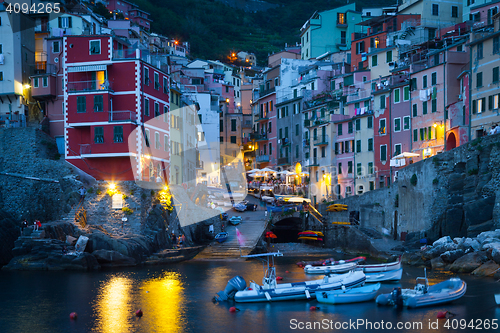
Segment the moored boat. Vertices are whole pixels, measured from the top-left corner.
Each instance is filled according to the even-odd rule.
[[[399,256],[398,260],[394,262],[382,264],[357,265],[360,269],[361,267],[365,273],[381,272],[397,270],[401,268],[402,260],[402,256]]]
[[[416,279],[416,286],[412,289],[407,289],[395,288],[392,293],[379,295],[376,300],[377,304],[382,305],[394,305],[400,307],[405,306],[409,308],[413,308],[437,305],[454,301],[465,295],[467,287],[466,283],[459,278],[451,278],[445,281],[429,286],[426,276],[424,278],[420,277]]]
[[[364,284],[365,276],[362,271],[352,271],[345,274],[326,276],[320,279],[301,282],[287,283],[277,283],[276,272],[274,265],[274,256],[282,256],[282,253],[270,253],[245,256],[243,257],[256,258],[267,257],[267,267],[261,286],[251,280],[248,288],[244,279],[239,276],[235,277],[229,281],[224,291],[220,291],[213,299],[215,301],[223,301],[234,298],[235,302],[257,302],[308,299],[314,298],[317,292],[328,291],[337,289],[357,287]]]
[[[242,218],[238,216],[231,216],[233,217],[229,218],[229,223],[233,225],[237,225],[241,223],[242,222]]]
[[[358,257],[346,260],[342,260],[336,261],[332,258],[314,261],[305,261],[297,262],[298,267],[304,267],[307,265],[317,266],[332,265],[343,264],[349,262],[359,262],[363,261],[367,258],[365,257],[359,256],[361,257]]]
[[[304,268],[304,272],[307,274],[322,274],[335,273],[335,274],[348,272],[348,271],[353,269],[356,267],[356,263],[352,262],[348,263],[341,264],[326,266],[316,266],[306,265]]]
[[[331,304],[340,304],[362,302],[373,300],[376,296],[378,291],[380,288],[380,282],[375,284],[369,284],[362,287],[351,288],[320,292],[316,293],[316,297],[318,302],[322,303]]]
[[[401,267],[400,269],[389,271],[383,272],[365,273],[366,278],[366,282],[374,283],[375,282],[397,281],[401,280],[402,276],[403,269]]]
[[[228,237],[228,233],[226,232],[220,232],[222,233],[218,233],[215,237],[215,238],[217,241],[217,242],[221,243],[226,241]]]

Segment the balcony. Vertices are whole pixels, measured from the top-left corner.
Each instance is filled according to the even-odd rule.
[[[361,90],[361,89],[354,92],[351,91],[351,95],[350,93],[347,97],[347,103],[349,103],[355,101],[364,99],[371,98],[372,93],[371,90]]]
[[[242,128],[245,129],[251,129],[252,127],[252,121],[250,120],[244,120],[242,124]]]
[[[290,160],[290,158],[288,157],[280,157],[282,158],[278,158],[277,163],[277,165],[281,166],[286,165],[291,165]]]
[[[105,80],[94,80],[90,81],[86,81],[68,82],[68,92],[71,93],[85,92],[96,91],[112,91],[112,82]]]
[[[258,155],[260,156],[256,156],[256,161],[259,163],[269,162],[269,155]]]
[[[32,97],[36,99],[49,99],[54,97],[57,95],[56,88],[56,78],[54,75],[50,75],[46,74],[47,75],[33,76],[31,79]]]
[[[255,120],[260,122],[261,121],[265,121],[269,120],[269,117],[267,113],[263,114],[261,114],[257,116]]]
[[[307,120],[309,121],[309,125],[304,124],[306,128],[307,127],[312,127],[321,125],[330,122],[328,121],[330,120],[325,117],[321,117],[323,118],[319,118],[312,120]],[[307,121],[306,119],[305,123]]]
[[[337,20],[336,22],[336,26],[339,27],[346,27],[348,26],[346,20],[344,19],[342,20]]]
[[[279,143],[283,146],[289,146],[290,144],[290,139],[286,138],[282,138]]]
[[[329,143],[329,139],[328,135],[321,135],[316,138],[313,139],[313,143],[315,146],[319,146],[328,145]]]
[[[314,158],[310,160],[308,166],[311,167],[318,167],[319,165],[317,158]]]
[[[196,169],[204,169],[204,162],[202,161],[198,161],[200,160],[196,161]]]
[[[114,111],[109,111],[109,122],[128,122],[136,123],[136,113],[128,110],[121,111],[117,111],[113,110]]]
[[[256,134],[254,139],[257,141],[264,141],[268,140],[268,138],[267,133],[263,133],[265,134]]]

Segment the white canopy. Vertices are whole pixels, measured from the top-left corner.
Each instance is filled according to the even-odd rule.
[[[249,174],[254,173],[260,172],[260,169],[253,169],[249,171],[247,171],[247,173],[251,173]]]
[[[284,175],[286,176],[293,175],[296,173],[293,173],[287,170],[285,170],[283,171],[277,172],[278,175]]]
[[[259,172],[263,172],[268,173],[266,172],[272,173],[276,173],[276,171],[266,167],[260,170],[259,171]]]
[[[419,157],[420,155],[415,153],[405,152],[403,153],[402,153],[392,158],[393,159],[401,159],[415,157]]]

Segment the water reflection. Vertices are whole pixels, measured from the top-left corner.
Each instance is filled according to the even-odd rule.
[[[141,305],[144,313],[143,321],[142,325],[147,326],[147,332],[182,332],[185,324],[184,311],[184,288],[180,279],[180,275],[172,272],[165,272],[161,277],[145,280],[140,288]]]
[[[100,289],[98,293],[96,304],[94,308],[97,319],[98,332],[110,333],[129,332],[132,324],[132,297],[131,293],[133,284],[133,280],[127,276],[112,276]]]

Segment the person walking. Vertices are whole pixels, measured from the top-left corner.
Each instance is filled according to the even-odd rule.
[[[37,220],[34,220],[33,225],[33,231],[38,231],[38,225]]]
[[[22,237],[24,233],[24,229],[28,227],[28,223],[26,219],[24,219],[21,224],[21,235]]]
[[[84,187],[82,185],[79,191],[80,197],[80,201],[83,201],[85,198],[86,191]]]

